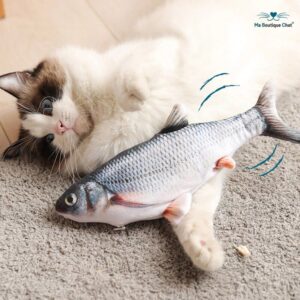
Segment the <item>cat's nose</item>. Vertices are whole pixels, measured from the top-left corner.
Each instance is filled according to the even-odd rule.
[[[57,134],[61,135],[66,132],[69,128],[68,128],[60,121],[58,121],[56,125],[56,126],[55,130]]]

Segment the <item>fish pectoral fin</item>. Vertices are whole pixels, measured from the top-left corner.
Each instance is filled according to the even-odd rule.
[[[236,163],[232,157],[228,156],[223,156],[225,157],[220,158],[216,163],[215,169],[223,169],[221,168],[231,169],[231,170],[235,168],[236,164]]]
[[[181,221],[184,216],[189,212],[191,205],[192,199],[192,195],[191,193],[187,193],[174,200],[167,208],[164,212],[163,215],[170,223],[174,225],[178,225]]]
[[[127,207],[138,208],[142,208],[150,206],[150,204],[146,204],[137,202],[135,202],[125,199],[120,195],[118,194],[114,194],[110,199],[110,203],[113,205],[118,205]]]

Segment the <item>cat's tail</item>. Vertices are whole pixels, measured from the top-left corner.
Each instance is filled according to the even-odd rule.
[[[285,124],[278,114],[276,107],[276,100],[275,91],[271,83],[267,83],[264,87],[258,99],[256,106],[263,115],[266,121],[267,127],[263,135],[269,136],[296,143],[300,143],[300,131],[292,128]]]

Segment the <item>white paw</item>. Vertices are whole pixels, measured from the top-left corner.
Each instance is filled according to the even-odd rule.
[[[214,237],[209,235],[204,238],[203,231],[192,229],[189,233],[185,238],[182,244],[186,252],[191,259],[194,264],[199,268],[205,271],[214,271],[222,267],[224,260],[224,253],[222,247],[218,241]]]

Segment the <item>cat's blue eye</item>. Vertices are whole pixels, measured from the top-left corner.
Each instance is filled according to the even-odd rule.
[[[51,133],[47,135],[46,138],[46,142],[47,144],[51,144],[53,142],[54,138],[54,134]]]
[[[54,138],[54,134],[48,134],[45,138],[46,142],[49,144],[51,144],[53,142]]]
[[[42,100],[41,107],[43,114],[50,115],[52,114],[53,107],[52,102],[49,98],[46,98]]]

